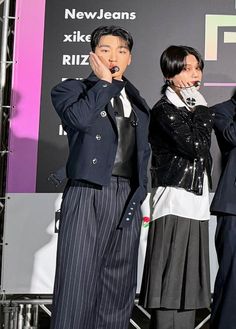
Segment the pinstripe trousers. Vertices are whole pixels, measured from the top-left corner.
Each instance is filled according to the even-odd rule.
[[[102,188],[86,183],[71,183],[63,199],[61,209],[61,219],[58,239],[56,272],[54,288],[53,305],[51,324],[51,329],[124,329],[128,328],[136,291],[138,250],[141,221],[141,212],[137,211],[129,227],[122,229],[118,228],[122,213],[131,192],[130,182],[126,179],[112,177],[110,185]]]

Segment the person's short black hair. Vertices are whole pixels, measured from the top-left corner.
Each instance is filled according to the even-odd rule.
[[[183,70],[185,65],[185,60],[186,56],[191,55],[195,56],[199,64],[199,67],[202,71],[204,67],[204,63],[202,57],[199,52],[195,49],[191,47],[185,46],[178,46],[172,45],[165,49],[160,58],[160,64],[163,75],[166,79],[172,78]]]
[[[110,35],[117,36],[123,39],[127,44],[127,46],[130,52],[131,52],[133,45],[133,39],[130,33],[125,29],[121,27],[112,25],[110,26],[101,26],[95,29],[91,34],[91,43],[90,41],[91,48],[94,53],[95,49],[99,43],[101,37],[106,35]]]

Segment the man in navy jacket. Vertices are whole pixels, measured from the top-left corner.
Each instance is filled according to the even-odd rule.
[[[102,26],[93,31],[91,38],[90,64],[93,72],[86,80],[68,80],[57,85],[52,91],[52,102],[61,120],[68,137],[69,147],[69,156],[67,164],[67,173],[68,181],[63,197],[58,242],[56,274],[54,289],[51,329],[123,329],[128,327],[136,290],[136,272],[139,238],[141,223],[140,204],[146,195],[147,175],[147,166],[149,155],[148,135],[149,111],[147,104],[141,97],[138,91],[123,75],[127,67],[131,62],[132,37],[127,30],[114,26]],[[120,105],[116,105],[115,98]]]
[[[229,100],[214,106],[215,116],[215,132],[222,155],[222,173],[211,206],[212,213],[217,215],[217,226],[215,240],[219,267],[215,283],[212,309],[211,320],[211,329],[236,329],[236,314],[235,310],[236,290],[236,92],[233,97]]]

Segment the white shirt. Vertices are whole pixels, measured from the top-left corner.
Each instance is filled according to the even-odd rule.
[[[129,117],[130,115],[132,110],[131,106],[130,101],[129,101],[125,91],[125,88],[123,88],[120,93],[120,97],[123,104],[124,113],[124,117]],[[114,99],[112,97],[111,102],[113,107],[113,103]]]

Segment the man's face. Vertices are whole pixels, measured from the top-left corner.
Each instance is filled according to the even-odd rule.
[[[120,70],[119,71],[112,74],[113,78],[118,80],[122,79],[122,76],[125,71],[127,67],[131,62],[131,54],[127,45],[126,41],[124,40],[120,37],[111,35],[106,35],[108,36],[102,36],[99,41],[99,43],[95,49],[95,53],[100,59],[103,63],[105,65],[110,69],[115,66],[118,66]]]
[[[192,86],[194,86],[197,81],[201,81],[202,79],[202,72],[200,68],[199,63],[197,59],[194,55],[190,54],[186,56],[185,60],[185,64],[183,69],[180,73],[176,75],[171,79],[176,87],[177,86],[178,86],[182,88]],[[179,92],[179,88],[172,87],[177,90],[174,91]],[[196,88],[199,89],[199,87]]]

